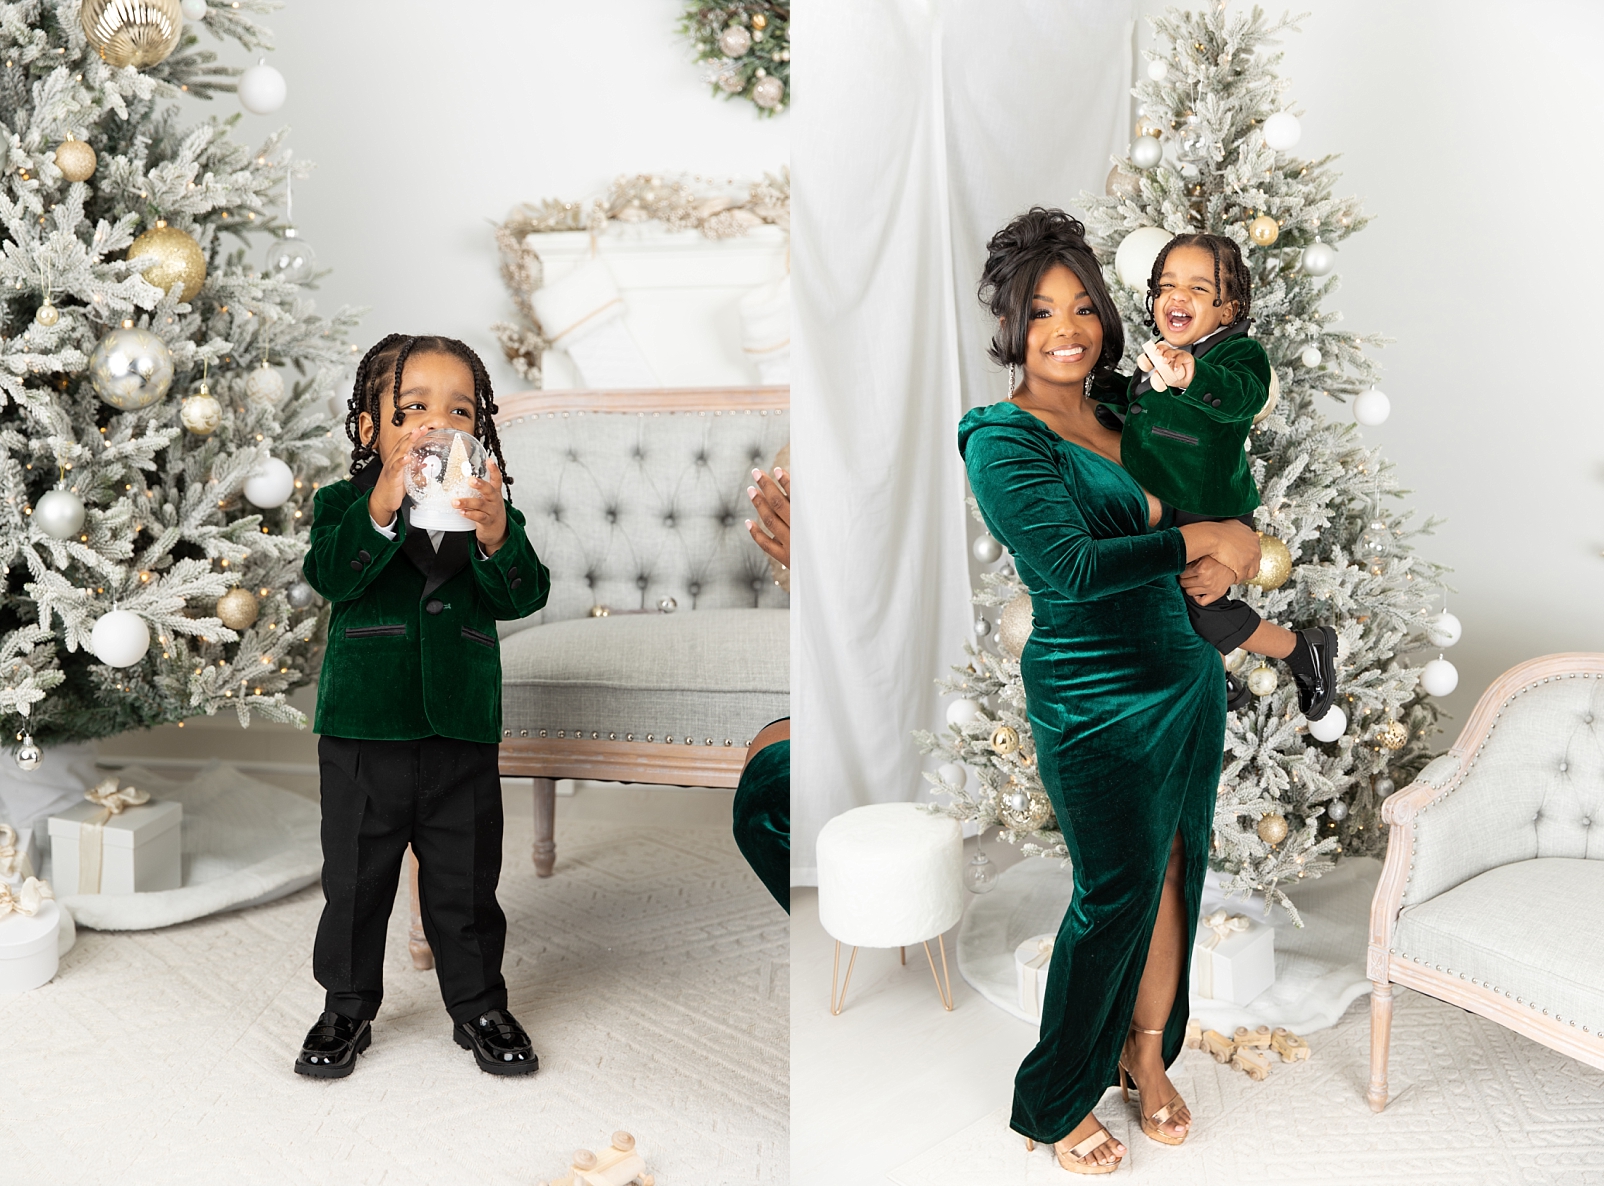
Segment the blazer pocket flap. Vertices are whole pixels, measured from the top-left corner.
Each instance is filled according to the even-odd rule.
[[[405,623],[347,627],[344,631],[344,637],[349,638],[386,637],[393,636],[405,637],[407,629]]]
[[[498,647],[498,640],[493,636],[464,626],[460,629],[462,637],[488,647]]]
[[[1199,445],[1199,438],[1195,436],[1159,426],[1152,426],[1150,430],[1150,435],[1195,445]]]

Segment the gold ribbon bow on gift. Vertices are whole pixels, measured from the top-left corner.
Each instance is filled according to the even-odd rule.
[[[30,861],[25,851],[16,848],[18,833],[8,824],[0,823],[0,878],[30,877],[34,874]]]
[[[19,890],[14,892],[8,884],[0,882],[0,919],[13,912],[31,917],[38,912],[44,901],[54,899],[54,894],[48,883],[32,876],[28,876]]]
[[[1251,928],[1251,921],[1244,915],[1229,915],[1224,908],[1216,910],[1202,919],[1203,924],[1213,932],[1212,936],[1204,945],[1204,950],[1213,950],[1218,947],[1222,940],[1229,938],[1233,933],[1245,932]]]
[[[142,805],[150,801],[149,793],[133,787],[119,789],[117,776],[112,775],[84,794],[85,798],[103,808],[95,817],[82,823],[79,830],[79,868],[78,893],[96,894],[100,892],[105,823],[129,807]]]

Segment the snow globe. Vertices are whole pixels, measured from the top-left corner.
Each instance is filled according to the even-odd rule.
[[[438,429],[422,435],[410,450],[403,472],[404,487],[413,504],[410,525],[427,531],[473,531],[479,526],[453,506],[453,500],[475,496],[473,480],[487,478],[488,456],[483,446],[474,436],[458,430]]]

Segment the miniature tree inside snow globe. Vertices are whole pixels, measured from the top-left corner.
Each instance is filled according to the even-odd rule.
[[[470,434],[452,429],[438,429],[422,435],[410,450],[403,474],[406,491],[413,503],[410,526],[428,531],[473,531],[478,526],[453,506],[455,500],[475,495],[473,481],[486,479],[488,471],[488,456],[482,444]]]

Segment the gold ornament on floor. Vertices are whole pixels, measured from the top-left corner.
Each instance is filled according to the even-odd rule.
[[[79,14],[86,40],[110,66],[117,67],[132,66],[142,69],[159,63],[168,57],[179,42],[182,31],[182,14],[179,0],[84,0]]]
[[[95,172],[97,165],[97,158],[94,150],[88,143],[69,137],[57,149],[54,156],[54,162],[68,182],[86,182]]]
[[[1015,788],[1006,792],[1000,797],[998,805],[998,820],[1007,830],[1018,832],[1037,832],[1052,825],[1054,817],[1050,799],[1044,791]]]
[[[990,740],[993,750],[1000,755],[1006,756],[1018,751],[1020,742],[1018,733],[1013,727],[1006,725],[999,725],[993,732]]]
[[[259,601],[255,594],[244,588],[237,587],[231,589],[220,598],[216,605],[216,615],[226,627],[238,631],[247,629],[255,623],[259,615],[260,609]]]
[[[1261,557],[1259,571],[1247,584],[1266,590],[1281,588],[1290,576],[1292,568],[1292,559],[1286,544],[1275,536],[1258,531],[1261,548]]]
[[[1016,658],[1021,657],[1023,648],[1030,636],[1033,628],[1033,604],[1029,593],[1022,593],[1013,598],[1003,607],[998,630],[998,642],[1004,651]]]
[[[180,301],[189,302],[199,292],[206,277],[207,265],[205,254],[195,239],[181,230],[158,220],[156,226],[137,237],[127,251],[127,260],[153,258],[158,262],[144,270],[142,278],[165,293],[176,283],[181,283]]]
[[[185,429],[196,436],[207,437],[221,425],[222,408],[219,402],[209,391],[207,384],[203,382],[196,393],[185,399],[181,406],[180,419]]]
[[[1388,720],[1378,731],[1376,735],[1376,741],[1387,750],[1394,751],[1402,749],[1409,739],[1409,732],[1407,728],[1402,722],[1395,720]]]
[[[1260,215],[1252,220],[1248,226],[1248,234],[1253,243],[1259,246],[1267,247],[1273,245],[1279,237],[1279,225],[1275,219],[1265,215]]]
[[[1274,670],[1267,666],[1262,664],[1249,673],[1246,681],[1249,691],[1256,696],[1265,697],[1273,693],[1278,685],[1278,678]]]
[[[1288,834],[1288,825],[1284,816],[1278,813],[1268,813],[1260,818],[1257,825],[1257,834],[1261,840],[1272,847],[1282,842]]]

